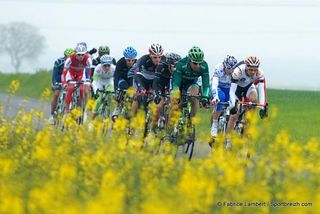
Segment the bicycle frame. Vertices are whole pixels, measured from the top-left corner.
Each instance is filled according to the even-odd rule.
[[[251,102],[238,101],[237,104],[239,107],[239,116],[237,120],[234,129],[239,133],[237,134],[243,135],[244,133],[245,126],[246,122],[246,118],[245,115],[248,109],[251,109],[257,107],[263,107],[266,109],[268,105],[268,103],[264,104],[260,104]]]

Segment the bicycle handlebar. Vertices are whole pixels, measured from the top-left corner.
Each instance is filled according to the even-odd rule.
[[[268,105],[268,103],[264,104],[255,103],[251,102],[245,102],[239,101],[235,103],[242,106],[252,106],[257,107],[255,106],[260,107],[267,107]]]

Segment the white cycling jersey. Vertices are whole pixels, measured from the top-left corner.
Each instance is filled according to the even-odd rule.
[[[257,81],[257,86],[259,94],[259,102],[260,104],[264,104],[266,103],[265,96],[265,87],[266,89],[265,82],[265,78],[260,68],[259,69],[257,73],[253,76],[251,77],[247,74],[245,69],[247,65],[243,64],[235,68],[232,74],[232,78],[235,82],[232,83],[230,89],[230,96],[231,106],[235,106],[236,95],[236,91],[238,86],[244,88]],[[255,86],[253,84],[248,90],[246,94],[247,98],[250,91],[255,90]]]
[[[245,87],[257,80],[258,81],[263,81],[265,78],[263,74],[263,73],[259,67],[259,69],[257,73],[253,76],[252,77],[248,76],[245,70],[245,64],[243,64],[235,68],[232,74],[232,79],[237,80],[237,85],[241,87]]]
[[[218,87],[225,88],[230,88],[231,84],[231,76],[227,74],[225,70],[224,69],[224,65],[221,63],[219,63],[219,64],[215,66],[213,76],[212,74],[211,81],[211,86],[212,92],[216,99],[217,97],[218,99]]]
[[[99,64],[95,69],[94,73],[93,78],[92,86],[95,93],[97,90],[98,89],[102,89],[104,85],[108,90],[112,90],[113,88],[113,78],[115,70],[115,65],[112,64],[109,71],[104,71],[101,64]]]

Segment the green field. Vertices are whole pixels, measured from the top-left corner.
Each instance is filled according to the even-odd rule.
[[[271,132],[275,134],[281,130],[287,130],[290,134],[292,140],[296,140],[302,142],[307,142],[312,137],[316,137],[320,140],[320,115],[319,111],[320,107],[320,91],[304,91],[284,90],[268,89],[268,101],[270,105],[270,111],[277,114],[277,116],[271,120]],[[6,74],[0,73],[0,93],[5,93],[7,90],[9,85],[12,80],[19,80],[21,84],[19,89],[16,94],[19,96],[26,96],[38,99],[45,88],[50,87],[51,77],[51,71],[40,71],[34,74],[27,74],[23,73],[17,74]],[[209,117],[210,111],[206,110],[200,110],[200,123],[198,127],[198,133],[208,132],[210,127],[210,119]]]

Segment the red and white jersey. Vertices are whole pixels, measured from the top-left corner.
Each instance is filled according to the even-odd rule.
[[[69,70],[71,74],[75,72],[80,72],[84,70],[86,68],[91,68],[92,64],[92,60],[89,54],[85,54],[82,60],[80,62],[77,58],[76,60],[76,54],[73,54],[69,56],[65,62],[65,63],[64,67],[68,70]]]
[[[241,87],[245,87],[254,82],[259,81],[264,81],[265,77],[264,77],[263,73],[259,67],[259,69],[257,73],[253,76],[252,77],[248,76],[245,70],[245,64],[243,64],[235,68],[232,74],[232,78],[233,80],[237,80],[236,83],[237,85]]]

